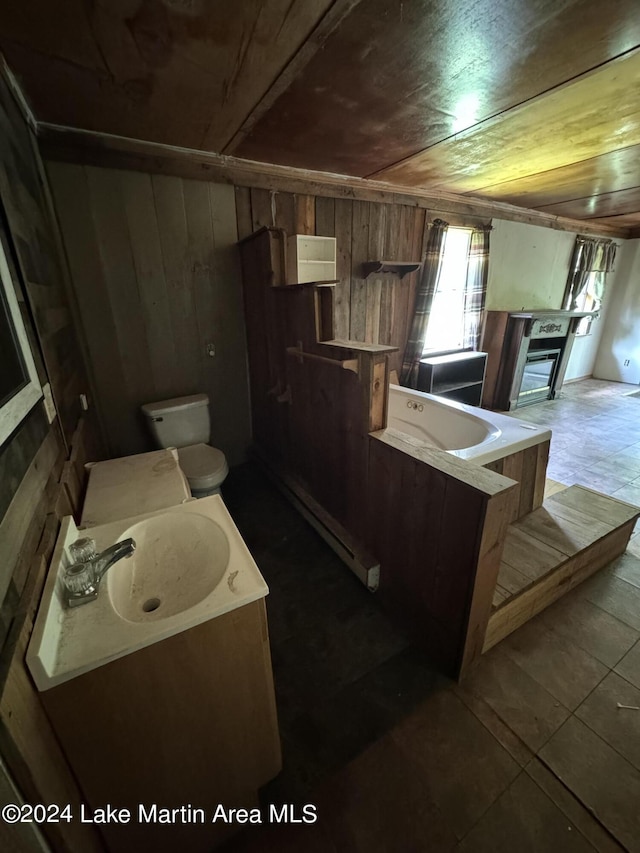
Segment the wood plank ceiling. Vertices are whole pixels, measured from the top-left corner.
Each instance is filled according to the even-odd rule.
[[[625,226],[640,225],[640,5],[637,0],[428,0],[222,0],[23,0],[0,7],[0,46],[40,122],[233,155],[240,158],[385,181],[389,183],[503,201],[559,215]]]

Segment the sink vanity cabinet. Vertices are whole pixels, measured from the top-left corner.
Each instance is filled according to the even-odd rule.
[[[219,496],[190,500],[172,453],[165,451],[101,464],[92,470],[81,531],[69,516],[62,523],[26,660],[40,693],[41,700],[86,799],[85,813],[73,819],[94,820],[109,852],[122,853],[145,850],[207,852],[243,826],[236,822],[212,821],[217,807],[250,809],[258,807],[257,790],[280,771],[281,760],[265,604],[267,586]],[[138,541],[134,555],[112,566],[102,580],[96,600],[71,608],[64,607],[61,580],[69,561],[69,546],[79,535],[94,538],[98,552],[130,535]],[[98,822],[108,807],[129,810],[128,822]],[[144,514],[123,518],[118,512],[131,513],[133,506],[146,508]],[[150,498],[137,479],[149,477]],[[135,488],[128,488],[129,476],[137,478]]]
[[[207,851],[241,826],[211,821],[216,806],[257,808],[257,790],[280,771],[280,750],[271,669],[264,598],[154,644],[70,680],[41,694],[43,704],[88,802],[88,810],[103,808],[109,804],[132,811],[131,823],[98,826],[110,851]],[[140,823],[138,809],[141,804],[148,814],[152,805],[171,810],[186,806],[204,809],[205,823]]]

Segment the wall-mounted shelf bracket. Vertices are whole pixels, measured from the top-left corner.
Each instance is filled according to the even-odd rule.
[[[407,274],[417,271],[421,266],[421,262],[387,261],[368,261],[363,263],[363,277],[390,275],[399,277],[401,279]]]

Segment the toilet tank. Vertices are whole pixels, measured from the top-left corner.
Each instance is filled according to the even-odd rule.
[[[162,448],[171,447],[178,448],[200,443],[208,443],[210,438],[209,398],[206,394],[193,395],[145,404],[141,408],[148,421],[150,429],[157,445]]]

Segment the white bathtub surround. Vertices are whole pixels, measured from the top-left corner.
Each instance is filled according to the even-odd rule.
[[[463,459],[484,465],[551,439],[551,431],[510,416],[447,400],[436,396],[395,385],[390,385],[388,417],[388,426],[394,429],[407,434],[429,446],[439,448]]]
[[[78,531],[72,517],[65,518],[60,531],[27,655],[27,663],[39,690],[46,690],[105,664],[264,597],[268,588],[220,497],[215,495],[162,510]],[[137,540],[137,549],[133,556],[114,564],[102,579],[97,600],[68,609],[63,602],[61,575],[69,564],[68,546],[81,535],[95,539],[98,552],[130,536]],[[160,603],[154,607],[150,603],[155,597]]]

